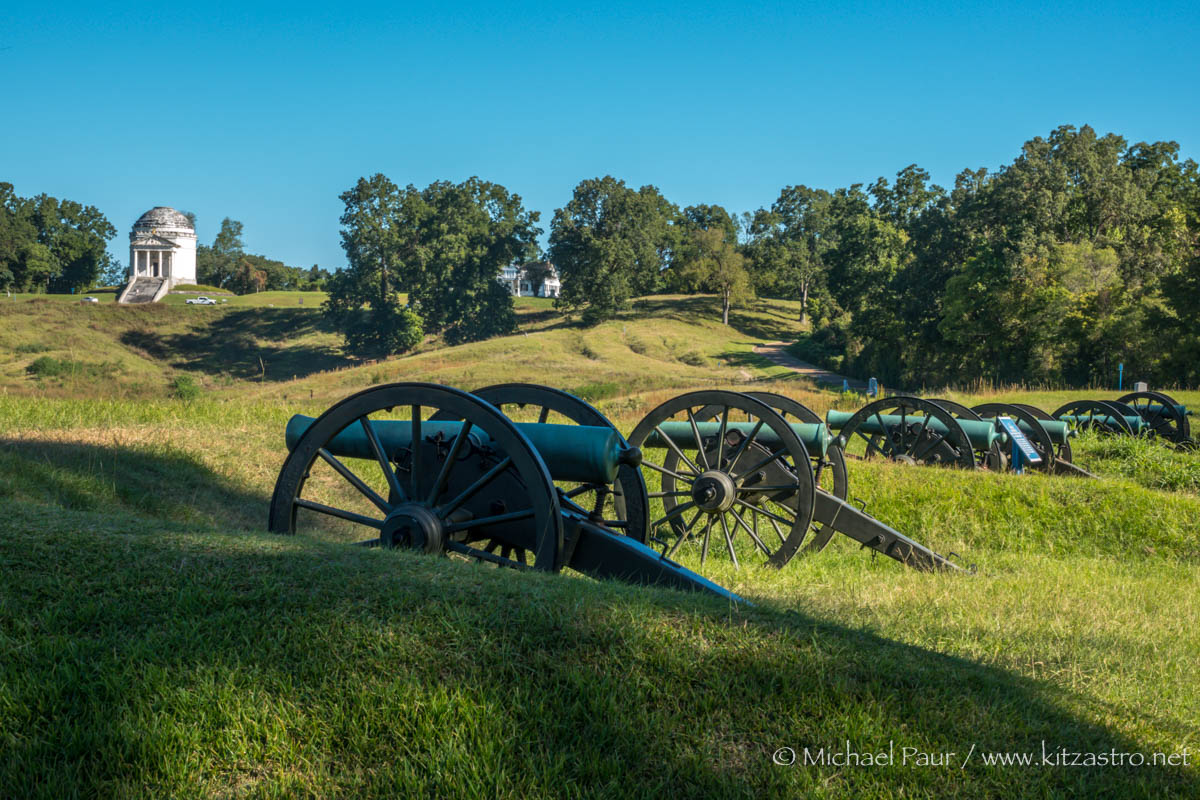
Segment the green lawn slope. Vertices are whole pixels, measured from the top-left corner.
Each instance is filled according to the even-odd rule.
[[[514,573],[450,558],[351,548],[321,530],[285,538],[263,532],[289,414],[315,410],[374,381],[435,380],[466,387],[523,378],[589,393],[625,432],[654,404],[684,389],[750,385],[787,393],[821,409],[860,401],[821,392],[764,366],[750,348],[794,327],[786,305],[767,303],[742,311],[728,329],[714,322],[711,298],[651,298],[614,323],[582,330],[538,303],[523,303],[520,335],[462,347],[436,348],[402,358],[275,378],[288,349],[334,347],[318,327],[289,332],[291,309],[148,309],[150,316],[92,307],[57,316],[48,303],[0,330],[7,362],[0,411],[0,797],[951,797],[1200,797],[1200,682],[1200,496],[1187,455],[1087,439],[1078,448],[1100,480],[974,473],[852,461],[849,495],[872,514],[975,571],[957,575],[921,575],[842,540],[781,570],[710,568],[712,575],[755,603],[737,608],[697,595],[598,582],[573,574]],[[46,353],[145,369],[148,383],[179,373],[202,376],[206,391],[191,403],[79,381],[29,388],[23,365]],[[261,375],[212,380],[221,351],[231,364],[272,342],[280,348]],[[845,752],[892,752],[893,765],[804,764],[804,751]],[[1079,767],[1041,761],[1046,751],[1147,759],[1144,766]],[[238,312],[253,323],[241,350],[219,351],[217,328]],[[78,336],[77,348],[15,353],[13,344],[45,344],[56,331]],[[1029,767],[987,763],[995,754],[1031,754]],[[128,343],[135,335],[159,335],[163,351]]]

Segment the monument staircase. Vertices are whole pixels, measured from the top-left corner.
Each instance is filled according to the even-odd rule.
[[[128,304],[156,302],[168,290],[167,279],[163,278],[140,276],[131,281],[119,295],[116,302]]]

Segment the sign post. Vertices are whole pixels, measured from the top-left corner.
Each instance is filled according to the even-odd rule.
[[[1040,464],[1043,459],[1026,436],[1020,429],[1016,421],[1010,417],[1000,416],[996,418],[1001,428],[1008,436],[1012,446],[1011,459],[1013,471],[1018,474],[1022,474],[1024,470],[1024,464]]]
[[[1119,371],[1118,390],[1123,390],[1123,361],[1119,365]]]
[[[878,395],[878,383],[876,377],[870,377],[868,384],[868,388],[867,392],[868,396],[873,398]]]

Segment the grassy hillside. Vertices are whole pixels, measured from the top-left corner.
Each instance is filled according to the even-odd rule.
[[[282,380],[209,379],[215,332],[204,349],[183,346],[232,314],[249,312],[254,349],[322,346],[317,327],[292,340],[284,310],[149,309],[168,358],[121,342],[138,317],[99,307],[59,317],[46,307],[0,332],[10,365],[0,397],[0,752],[0,797],[489,797],[1098,797],[1200,797],[1200,686],[1193,677],[1200,644],[1200,494],[1193,476],[1198,457],[1088,440],[1079,447],[1102,480],[995,475],[852,461],[850,495],[877,518],[978,570],[972,575],[924,576],[841,541],[780,571],[718,569],[716,577],[756,603],[735,609],[703,597],[596,582],[579,576],[514,573],[445,558],[350,548],[323,532],[283,538],[263,532],[269,495],[283,456],[282,427],[291,412],[315,410],[373,381],[420,378],[468,387],[503,380],[535,380],[589,392],[626,432],[654,405],[686,388],[746,385],[782,391],[819,408],[856,406],[856,398],[820,393],[763,367],[749,349],[789,325],[786,305],[765,304],[738,317],[730,330],[714,324],[706,299],[654,298],[620,321],[587,331],[564,323],[538,302],[523,308],[525,335]],[[7,342],[33,342],[36,326],[118,344],[153,377],[192,371],[210,384],[199,400],[187,403],[155,394],[133,400],[83,384],[20,390],[22,363]],[[845,750],[895,752],[891,766],[776,765],[779,748]],[[1174,766],[1043,766],[1042,742],[1051,752],[1174,754]],[[1032,767],[986,764],[995,753],[1035,753]],[[918,764],[917,753],[948,753],[946,764]]]
[[[716,301],[709,297],[645,299],[618,321],[587,330],[566,319],[545,299],[521,298],[517,303],[521,334],[457,348],[444,348],[435,339],[423,344],[416,355],[366,365],[342,352],[342,338],[322,321],[313,293],[267,292],[215,307],[181,305],[175,302],[133,307],[68,303],[43,297],[0,303],[0,386],[12,392],[66,397],[80,395],[163,396],[175,375],[188,374],[200,381],[208,391],[230,396],[256,391],[251,382],[260,382],[265,397],[306,394],[327,398],[370,383],[397,379],[442,380],[466,385],[520,379],[565,385],[595,397],[612,393],[618,382],[651,376],[648,386],[679,385],[707,379],[748,380],[781,371],[751,353],[754,343],[796,331],[794,304],[764,300],[734,314],[729,328],[719,324]],[[48,358],[67,364],[65,368],[39,376],[28,372],[34,361]],[[242,305],[250,297],[257,305]]]

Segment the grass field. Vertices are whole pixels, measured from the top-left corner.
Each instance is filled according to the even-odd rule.
[[[1137,442],[1079,439],[1077,458],[1101,480],[999,475],[852,461],[850,496],[898,530],[977,569],[974,575],[924,575],[840,541],[779,571],[718,569],[716,577],[756,604],[734,608],[703,597],[602,583],[574,575],[519,574],[445,558],[345,547],[332,532],[280,537],[263,532],[269,495],[283,455],[282,426],[292,412],[317,412],[354,389],[392,380],[432,380],[466,388],[504,380],[535,380],[588,394],[627,433],[649,409],[683,389],[719,386],[779,390],[817,408],[854,407],[857,400],[817,391],[756,359],[751,346],[794,330],[785,304],[766,303],[736,316],[730,330],[712,322],[710,299],[651,298],[624,319],[589,330],[566,324],[540,302],[522,304],[522,335],[470,346],[436,349],[378,364],[331,363],[285,379],[276,365],[302,364],[337,343],[317,326],[288,332],[308,309],[139,309],[20,304],[0,314],[0,766],[0,797],[650,797],[1200,797],[1200,531],[1200,458]],[[120,380],[39,381],[24,368],[42,354],[122,365]],[[895,752],[891,766],[776,765],[779,748],[845,750]],[[1042,763],[1042,744],[1052,752],[1171,755],[1170,765],[1084,767]],[[191,403],[128,387],[135,379],[159,387],[176,373],[202,376],[206,391]],[[265,378],[236,367],[273,343]],[[1073,392],[1003,394],[1053,408]],[[995,753],[1033,753],[1030,766],[987,764]],[[153,332],[163,350],[130,344]]]

